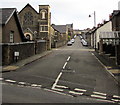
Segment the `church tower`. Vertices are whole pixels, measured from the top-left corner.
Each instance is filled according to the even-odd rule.
[[[46,40],[47,42],[47,49],[51,49],[51,38],[50,31],[51,19],[50,6],[48,5],[39,5],[39,36],[41,40]]]

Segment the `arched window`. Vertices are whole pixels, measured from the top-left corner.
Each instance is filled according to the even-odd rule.
[[[26,12],[24,16],[24,20],[23,24],[26,25],[32,25],[33,23],[33,16],[31,12],[27,12],[27,14]]]
[[[45,10],[41,10],[40,14],[41,12],[41,19],[46,19],[46,15],[47,11]]]

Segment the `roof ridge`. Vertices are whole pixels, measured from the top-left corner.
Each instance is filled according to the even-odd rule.
[[[19,13],[20,14],[27,6],[31,7],[38,15],[38,13],[28,2],[27,5],[23,8],[21,10]]]

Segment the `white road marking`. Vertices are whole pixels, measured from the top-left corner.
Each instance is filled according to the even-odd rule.
[[[52,87],[52,89],[54,89],[60,78],[62,74],[62,72],[60,72],[60,73],[55,81],[55,82]]]
[[[56,85],[56,87],[60,88],[64,88],[65,89],[69,87],[64,86]]]
[[[38,87],[42,87],[42,85],[37,85]]]
[[[2,79],[4,78],[0,78],[0,81],[4,80]]]
[[[104,99],[106,99],[106,97],[97,95],[91,95],[91,97],[99,98]]]
[[[120,102],[120,100],[118,99],[110,99],[117,102]]]
[[[19,82],[19,84],[22,84],[23,85],[27,83],[23,82]]]
[[[30,85],[33,87],[37,87],[39,85],[35,84]]]
[[[52,89],[54,89],[60,78],[62,74],[62,72],[60,72],[60,73],[55,81],[55,82],[52,87]],[[63,67],[64,70],[65,68],[67,64],[67,63],[66,61]],[[69,57],[68,56],[68,58],[69,58]]]
[[[106,102],[114,103],[116,102],[108,100],[98,99],[94,99],[99,101]]]
[[[92,92],[95,94],[102,95],[106,96],[108,94],[97,92]]]
[[[69,93],[80,95],[83,95],[83,93],[76,92],[72,91],[69,91]]]
[[[116,98],[120,98],[120,96],[115,95],[112,97]]]
[[[69,56],[67,60],[68,61],[69,61],[71,57]]]
[[[7,82],[15,83],[17,81],[11,80],[4,80]]]
[[[86,92],[88,90],[76,88],[73,90],[80,91]]]
[[[64,70],[65,68],[67,64],[67,63],[66,61],[63,67]]]

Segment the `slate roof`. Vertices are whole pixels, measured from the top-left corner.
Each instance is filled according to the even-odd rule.
[[[68,28],[73,28],[73,24],[67,24]]]
[[[67,27],[66,25],[52,25],[53,28],[57,30],[61,33],[63,34],[66,33]]]
[[[14,15],[17,26],[21,35],[22,42],[23,41],[25,41],[26,40],[24,36],[22,28],[19,20],[18,17],[16,8],[0,8],[0,15],[3,15],[1,16],[0,17],[0,24],[5,25],[6,25],[13,15]]]
[[[13,14],[16,10],[15,8],[0,8],[0,24],[6,24],[9,20]],[[2,16],[1,17],[1,15],[2,15]]]

